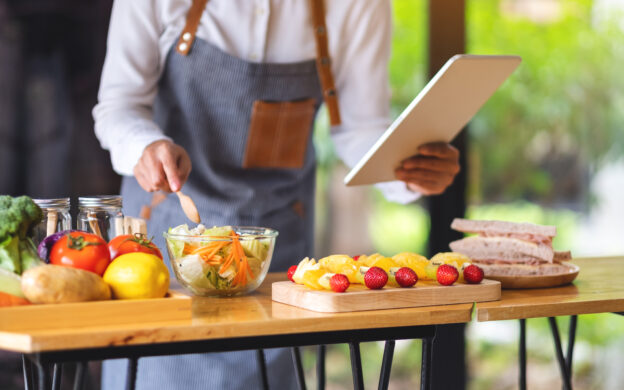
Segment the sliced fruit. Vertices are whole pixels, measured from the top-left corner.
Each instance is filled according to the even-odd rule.
[[[334,274],[330,279],[330,286],[332,291],[340,293],[346,291],[350,285],[350,283],[348,279],[345,275],[341,274]]]
[[[371,268],[366,266],[361,266],[360,268],[359,266],[357,273],[355,274],[355,278],[356,282],[355,283],[365,284],[364,279],[366,272]]]
[[[389,272],[390,268],[395,267],[399,267],[399,265],[394,261],[391,258],[383,257],[376,260],[374,260],[370,266],[373,267],[378,267],[383,269],[384,271]]]
[[[426,267],[429,263],[426,257],[415,253],[409,252],[404,252],[396,255],[392,257],[393,261],[400,267],[407,267],[415,271],[419,279],[427,279],[426,271]]]
[[[399,268],[391,268],[389,274],[389,284],[391,280],[397,285],[401,287],[412,287],[418,281],[418,277],[417,273],[408,267],[403,267]]]
[[[438,267],[436,276],[438,281],[441,285],[449,286],[456,282],[459,276],[457,269],[453,266],[448,264],[443,264]]]
[[[361,255],[358,259],[358,263],[361,265],[367,266],[368,267],[372,267],[374,262],[380,259],[384,258],[386,257],[378,253],[376,253],[369,256],[365,255]]]
[[[470,264],[464,269],[462,273],[466,283],[473,284],[478,284],[483,280],[484,276],[484,270],[474,264]]]
[[[364,276],[364,284],[370,289],[380,289],[384,287],[388,281],[388,276],[386,272],[382,268],[376,267],[371,267]]]
[[[470,258],[460,253],[454,252],[441,252],[432,257],[431,261],[441,262],[443,264],[447,264],[451,265],[455,267],[459,270],[464,263],[471,262]]]
[[[320,267],[313,258],[311,259],[306,257],[297,265],[297,269],[293,275],[292,279],[295,283],[300,284],[304,284],[302,279],[304,274],[307,270],[314,269],[319,269]]]
[[[324,289],[331,290],[330,281],[330,279],[337,274],[325,272],[318,280],[319,285],[321,285]]]
[[[317,290],[324,290],[323,286],[319,282],[319,278],[325,274],[326,270],[320,268],[318,269],[307,270],[302,277],[302,281],[305,286],[312,289]]]
[[[355,275],[357,273],[358,265],[350,256],[346,255],[333,255],[320,259],[318,263],[324,268],[328,271],[332,273],[338,273],[346,275],[350,282],[356,282]]]
[[[298,266],[294,265],[290,267],[289,268],[287,272],[287,276],[290,281],[294,282],[293,277],[297,269],[297,267]]]

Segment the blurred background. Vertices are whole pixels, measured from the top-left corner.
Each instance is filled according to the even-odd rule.
[[[393,92],[392,105],[394,116],[402,111],[449,56],[443,53],[465,44],[465,52],[476,54],[515,54],[523,57],[522,65],[480,111],[459,141],[466,157],[465,174],[446,199],[423,200],[406,207],[388,202],[373,188],[344,188],[342,181],[347,170],[334,155],[324,112],[315,132],[318,161],[316,257],[332,253],[354,254],[379,252],[390,256],[401,251],[430,252],[437,237],[447,234],[437,224],[445,222],[444,209],[462,212],[465,198],[466,216],[557,225],[556,250],[572,250],[574,257],[624,255],[624,71],[624,0],[436,0],[437,10],[429,7],[429,0],[393,0],[394,32],[390,78]],[[0,193],[47,197],[118,193],[119,179],[111,170],[108,154],[100,149],[94,134],[90,111],[96,102],[111,4],[110,0],[75,1],[0,0]],[[580,316],[574,360],[574,383],[580,389],[621,389],[624,375],[620,368],[624,343],[624,319],[608,315]],[[514,389],[517,382],[517,322],[471,323],[467,327],[468,389]],[[528,388],[544,389],[561,386],[546,319],[528,320]],[[419,384],[420,342],[399,342],[394,360],[391,384],[392,389],[413,389]],[[328,347],[328,388],[339,389],[352,387],[347,346]],[[362,345],[366,386],[371,387],[377,383],[383,348],[378,342]],[[1,388],[21,388],[19,355],[3,354],[0,363]],[[314,386],[315,349],[303,349],[308,386]],[[567,321],[559,321],[565,335]]]

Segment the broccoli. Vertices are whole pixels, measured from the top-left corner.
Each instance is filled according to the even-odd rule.
[[[23,196],[14,198],[4,195],[0,197],[0,267],[19,274],[25,270],[41,264],[42,263],[37,254],[36,248],[29,235],[34,227],[43,219],[43,212],[29,197]]]

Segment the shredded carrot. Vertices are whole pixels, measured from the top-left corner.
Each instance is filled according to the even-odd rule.
[[[207,252],[211,252],[215,250],[216,249],[217,251],[223,247],[229,242],[226,241],[214,241],[205,246],[201,247],[198,248],[192,251],[191,254],[199,254]]]
[[[222,273],[230,267],[234,260],[235,255],[234,254],[234,250],[231,250],[227,257],[226,258],[225,262],[224,262],[219,270],[219,273]]]
[[[232,238],[232,252],[234,255],[234,260],[236,261],[237,271],[236,275],[232,280],[232,285],[234,286],[239,285],[244,286],[248,283],[247,276],[248,271],[251,273],[246,255],[244,254],[244,250],[240,242],[238,234],[233,231],[231,234]]]

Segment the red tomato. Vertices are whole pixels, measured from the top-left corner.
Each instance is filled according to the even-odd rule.
[[[57,265],[68,266],[93,272],[101,276],[108,266],[111,261],[106,241],[96,235],[84,232],[71,232],[59,239],[53,246],[50,253],[50,263]]]
[[[152,254],[158,257],[162,260],[163,258],[161,253],[157,246],[149,239],[145,235],[139,234],[133,235],[119,235],[109,242],[108,247],[110,254],[111,260],[113,260],[117,257],[123,254],[137,252]]]

